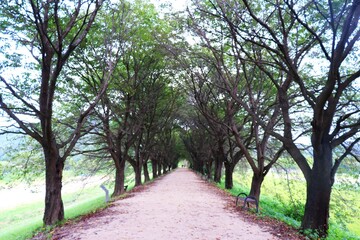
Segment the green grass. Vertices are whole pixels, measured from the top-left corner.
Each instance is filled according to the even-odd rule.
[[[33,203],[24,205],[11,209],[0,212],[0,238],[5,240],[10,239],[25,239],[31,237],[33,231],[42,226],[42,222],[41,217],[37,216],[42,216],[43,210],[43,202],[37,202]]]
[[[32,237],[35,232],[47,230],[43,228],[42,216],[43,218],[44,204],[43,200],[39,200],[31,203],[0,211],[0,240],[23,240]],[[107,205],[105,202],[105,192],[98,186],[90,186],[76,192],[72,193],[63,194],[63,199],[65,214],[65,221],[71,219],[94,212],[99,209],[103,208]],[[128,185],[128,190],[130,190],[134,187],[135,177],[130,168],[128,169],[125,181],[125,185]],[[70,172],[66,172],[66,176],[64,179],[68,180],[77,176]],[[110,185],[106,185],[107,189],[111,192],[114,186],[111,183]],[[0,181],[0,184],[5,184],[4,181]]]
[[[36,231],[44,230],[42,220],[44,208],[44,201],[38,201],[36,202],[19,206],[11,209],[7,209],[0,212],[0,240],[21,240],[30,238]],[[63,198],[65,213],[65,220],[72,219],[95,211],[106,206],[104,191],[97,186],[92,186],[75,193],[64,194]],[[134,177],[130,176],[126,180],[126,182],[129,186],[128,190],[130,190],[135,184],[129,181]],[[113,186],[107,186],[110,192],[111,192]]]
[[[21,206],[0,212],[0,239],[9,240],[14,239],[18,240],[30,238],[36,230],[40,229],[43,225],[42,220],[44,205],[43,201]],[[89,213],[106,205],[104,201],[104,194],[96,188],[86,189],[80,196],[75,196],[78,194],[68,194],[63,196],[65,212],[65,219],[69,219],[74,218],[80,215]]]
[[[294,171],[287,175],[281,172],[275,172],[274,170],[266,176],[262,187],[260,201],[260,215],[269,216],[284,222],[296,228],[300,227],[302,216],[303,216],[306,193],[306,184],[302,177],[301,173]],[[330,209],[330,227],[328,239],[360,239],[360,220],[358,217],[360,213],[360,191],[355,187],[351,188],[345,187],[341,184],[338,184],[333,187]],[[228,192],[235,196],[241,192],[249,193],[251,183],[251,174],[249,171],[244,173],[234,172],[234,188]],[[224,178],[221,184],[217,185],[224,189]]]
[[[7,227],[1,229],[0,234],[0,239],[3,240],[18,240],[27,239],[31,237],[32,237],[34,231],[38,230],[42,225],[42,219],[32,218],[30,219],[25,219],[16,223],[12,224]]]
[[[107,205],[104,201],[104,196],[95,196],[95,197],[88,199],[86,199],[71,205],[65,210],[66,212],[66,219],[70,219],[80,216],[78,215],[83,215],[88,213],[93,212],[98,209],[101,208],[105,207]]]

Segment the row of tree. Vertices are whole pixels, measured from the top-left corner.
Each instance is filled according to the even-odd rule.
[[[322,236],[327,235],[331,190],[337,170],[346,157],[357,159],[360,123],[358,48],[360,33],[360,1],[288,1],[270,0],[262,1],[230,0],[193,0],[187,11],[180,14],[163,14],[160,18],[153,5],[138,1],[110,3],[99,0],[47,1],[28,0],[23,2],[6,0],[0,11],[2,37],[12,38],[23,49],[28,49],[34,60],[27,63],[26,73],[8,79],[2,74],[0,108],[16,124],[2,131],[29,135],[38,142],[43,150],[46,173],[46,192],[44,224],[53,224],[65,216],[61,196],[62,172],[67,158],[73,154],[90,155],[98,159],[108,158],[112,160],[115,173],[114,197],[123,191],[125,161],[132,165],[136,178],[136,185],[141,184],[142,169],[145,179],[149,179],[147,163],[151,162],[153,175],[174,164],[183,153],[179,149],[180,134],[194,169],[220,181],[225,166],[225,188],[232,188],[232,174],[239,160],[245,159],[253,172],[250,194],[260,198],[261,185],[270,169],[283,154],[290,156],[302,171],[307,184],[307,197],[302,228],[316,230]],[[13,52],[14,46],[5,42],[1,48],[7,59],[1,66],[0,72],[17,67],[25,68],[20,59],[26,55]]]
[[[266,175],[282,154],[286,154],[291,157],[303,173],[307,188],[305,210],[302,222],[302,229],[313,229],[321,236],[327,236],[331,192],[337,170],[346,157],[359,161],[360,122],[359,85],[360,70],[358,65],[360,28],[359,24],[360,12],[360,1],[246,1],[219,1],[215,0],[201,1],[194,0],[192,7],[188,9],[187,26],[194,39],[199,43],[177,55],[187,77],[187,85],[191,95],[189,103],[197,110],[187,123],[189,130],[184,138],[185,144],[192,157],[193,169],[213,175],[214,181],[220,182],[222,164],[225,166],[225,188],[232,188],[232,171],[240,159],[245,159],[253,172],[250,195],[260,198],[261,185]]]
[[[170,85],[173,72],[169,67],[168,56],[160,46],[172,36],[171,23],[159,18],[154,6],[141,1],[130,2],[124,1],[112,4],[101,0],[51,1],[10,1],[2,2],[1,15],[2,37],[16,42],[17,46],[4,44],[2,51],[7,59],[0,69],[10,77],[1,76],[1,92],[0,105],[2,112],[11,119],[11,126],[2,129],[2,134],[7,133],[27,135],[36,140],[42,148],[45,166],[46,186],[44,224],[51,225],[64,219],[64,208],[61,194],[63,171],[68,157],[77,154],[102,160],[112,159],[115,175],[113,197],[124,193],[125,163],[130,163],[135,173],[135,186],[141,185],[142,170],[144,170],[145,181],[149,180],[148,162],[151,161],[153,178],[176,166],[179,156],[176,152],[176,145],[179,138],[174,125],[175,113],[181,101],[176,90]],[[7,74],[15,67],[21,67],[26,74]],[[25,50],[29,50],[33,60],[27,62]]]

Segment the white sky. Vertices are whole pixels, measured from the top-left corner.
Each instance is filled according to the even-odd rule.
[[[186,7],[190,1],[191,0],[150,0],[150,2],[154,4],[156,7],[160,7],[160,5],[166,3],[170,3],[174,11],[181,11],[186,9]]]

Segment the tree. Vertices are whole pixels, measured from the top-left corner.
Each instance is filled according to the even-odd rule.
[[[143,165],[145,181],[150,180],[147,166],[148,161],[152,155],[152,158],[153,172],[157,176],[156,170],[159,163],[166,166],[170,165],[174,166],[177,159],[178,159],[177,154],[174,148],[176,146],[174,134],[175,130],[174,117],[179,107],[179,103],[178,99],[180,95],[178,90],[169,86],[169,76],[163,77],[152,82],[146,89],[146,98],[140,104],[147,109],[141,113],[144,115],[144,125],[142,139],[138,139],[141,144],[141,151],[139,155],[143,154]],[[170,164],[164,164],[166,160]]]
[[[87,84],[84,88],[84,92],[89,91],[94,94],[103,80],[105,62],[111,62],[114,67],[114,71],[107,91],[103,96],[99,105],[95,110],[94,122],[99,122],[99,127],[94,132],[95,142],[101,143],[93,146],[93,151],[107,151],[114,163],[115,175],[115,184],[113,196],[117,196],[123,193],[125,176],[125,165],[126,161],[130,163],[134,169],[135,174],[136,186],[141,185],[141,173],[143,168],[147,180],[148,174],[146,165],[154,144],[154,137],[161,128],[162,122],[168,121],[168,116],[172,111],[174,95],[167,95],[170,76],[167,72],[165,61],[166,55],[158,41],[166,38],[171,29],[163,20],[159,19],[153,5],[138,1],[133,4],[123,1],[118,4],[110,4],[100,16],[100,22],[95,27],[99,30],[93,32],[92,37],[91,50],[84,55],[79,53],[79,62],[84,64],[77,64],[73,70],[80,73],[86,68],[87,73],[81,76]],[[115,53],[115,57],[112,61],[103,55],[108,52]],[[88,96],[83,96],[86,101]],[[106,30],[102,29],[106,26]]]
[[[211,59],[207,59],[206,54],[201,55],[196,58],[196,54],[194,54],[198,67],[195,69],[190,70],[191,88],[196,104],[196,109],[203,117],[206,122],[203,128],[210,136],[212,146],[212,158],[215,164],[214,169],[214,182],[220,182],[221,180],[222,165],[225,164],[225,186],[228,190],[232,188],[232,176],[233,170],[236,164],[240,159],[241,154],[234,158],[233,151],[235,150],[232,146],[232,137],[231,128],[227,127],[230,125],[230,121],[237,110],[238,106],[231,97],[229,98],[222,83],[222,82],[217,73],[217,69],[212,66]],[[202,60],[206,59],[204,64]]]
[[[200,122],[195,119],[192,119],[193,123],[187,125],[187,129],[183,131],[182,136],[182,140],[186,149],[189,153],[191,158],[190,160],[190,168],[202,174],[206,174],[209,179],[211,176],[211,172],[213,160],[212,156],[210,136],[206,130],[204,130],[203,126]]]
[[[356,1],[340,3],[330,1],[325,4],[315,3],[314,7],[307,5],[301,12],[298,5],[285,1],[284,6],[287,12],[286,16],[291,16],[292,21],[299,24],[310,40],[313,51],[323,55],[322,60],[328,62],[327,70],[322,72],[322,77],[305,75],[299,65],[299,56],[303,57],[307,52],[298,52],[294,57],[289,50],[288,46],[274,35],[274,40],[280,48],[275,53],[286,61],[282,61],[288,75],[295,83],[312,112],[311,132],[311,143],[313,150],[313,163],[311,167],[303,154],[300,153],[299,148],[292,140],[292,122],[289,114],[287,94],[283,92],[279,96],[280,102],[285,123],[284,136],[278,136],[284,143],[287,150],[292,156],[301,169],[307,182],[307,197],[302,225],[302,229],[312,229],[318,231],[320,236],[326,236],[328,228],[329,208],[331,189],[337,169],[342,161],[351,151],[353,147],[360,139],[356,134],[360,131],[359,110],[351,107],[356,99],[347,98],[351,85],[360,75],[360,69],[349,69],[347,65],[351,59],[351,55],[356,54],[354,47],[360,36],[358,25],[360,14],[360,2]],[[306,16],[307,12],[317,13],[318,25],[312,25]],[[332,155],[334,149],[340,147],[344,149],[342,156],[334,162]],[[253,14],[252,9],[248,3],[244,1],[251,16],[259,23],[259,19]],[[273,27],[264,25],[269,34],[274,33]],[[283,33],[287,33],[290,26],[283,27]],[[299,47],[306,50],[305,45],[298,42]],[[280,21],[284,21],[280,14],[276,16]],[[318,82],[317,86],[312,82]]]
[[[41,2],[33,0],[22,2],[8,0],[2,4],[1,13],[1,27],[6,23],[5,33],[24,47],[29,50],[38,65],[39,75],[38,81],[30,76],[10,82],[3,77],[0,78],[3,92],[0,98],[0,107],[7,115],[15,121],[18,126],[17,133],[29,135],[41,144],[43,150],[46,170],[46,192],[45,201],[44,224],[51,225],[64,218],[64,209],[61,196],[62,180],[62,173],[66,159],[71,152],[79,138],[83,135],[82,129],[88,115],[93,109],[106,89],[107,82],[103,85],[94,101],[89,105],[83,107],[67,137],[61,135],[56,129],[56,122],[54,118],[58,85],[65,80],[61,73],[74,50],[82,43],[89,31],[102,4],[102,0],[90,1],[45,1]],[[21,117],[25,115],[29,116],[37,123],[32,123]],[[37,96],[38,100],[33,99]]]
[[[283,143],[284,147],[297,164],[303,173],[307,184],[307,197],[302,225],[302,229],[308,229],[315,230],[321,236],[326,236],[328,231],[329,205],[332,187],[338,167],[346,156],[350,156],[353,148],[360,140],[358,135],[360,127],[358,102],[354,94],[358,90],[355,84],[360,75],[360,71],[354,64],[357,53],[357,45],[360,35],[360,30],[358,25],[360,14],[360,4],[359,0],[349,1],[266,1],[262,3],[244,0],[240,2],[219,3],[219,17],[228,24],[233,40],[240,45],[246,43],[255,46],[271,58],[261,59],[252,57],[244,47],[242,51],[247,61],[254,63],[271,80],[277,91],[278,104],[281,108],[281,115],[284,122],[281,132],[274,128],[271,134]],[[302,149],[302,145],[296,142],[297,137],[309,135],[310,130],[313,161],[308,161]],[[333,153],[335,149],[343,152],[334,162]],[[278,70],[283,78],[278,78],[279,74],[274,75],[274,68]],[[258,117],[258,121],[264,126],[264,122]],[[317,69],[315,63],[323,67]],[[306,121],[310,115],[311,121]],[[302,114],[293,114],[300,111]],[[316,74],[312,69],[316,68]]]
[[[133,138],[133,142],[128,146],[132,148],[127,157],[127,161],[131,164],[134,169],[135,175],[135,186],[141,185],[141,174],[144,163],[148,160],[151,147],[150,145],[156,131],[159,131],[155,125],[160,118],[167,119],[167,113],[160,117],[158,114],[164,106],[158,102],[163,100],[164,92],[169,82],[169,77],[166,72],[167,67],[166,64],[166,53],[162,48],[161,43],[167,39],[172,30],[169,23],[160,18],[153,5],[145,3],[141,1],[137,1],[131,6],[132,12],[130,16],[132,24],[128,26],[129,32],[121,64],[122,70],[120,74],[123,84],[119,90],[126,99],[128,119],[127,126],[127,133],[129,137]],[[174,101],[170,99],[167,99],[169,104]]]
[[[279,124],[280,109],[275,93],[276,91],[267,77],[257,66],[245,60],[242,53],[245,49],[258,59],[264,59],[261,53],[256,47],[238,42],[232,38],[231,29],[227,28],[227,23],[222,16],[231,12],[230,8],[225,8],[226,4],[209,1],[207,2],[196,2],[196,11],[190,15],[192,22],[191,27],[194,33],[201,40],[203,48],[210,54],[207,58],[209,65],[208,69],[214,68],[216,73],[213,80],[209,82],[219,89],[216,97],[227,100],[227,104],[222,107],[228,119],[223,123],[230,130],[229,137],[233,135],[236,144],[239,149],[236,159],[238,161],[242,153],[251,167],[253,174],[250,195],[254,196],[259,200],[261,185],[266,175],[277,160],[284,149],[280,147],[277,151],[272,151],[269,146],[270,142],[274,142],[277,139],[271,137],[272,130]],[[208,25],[214,26],[209,30]],[[266,122],[265,126],[260,124]],[[202,102],[209,102],[209,99]]]
[[[123,97],[126,93],[127,88],[123,77],[124,67],[122,64],[123,59],[127,52],[126,46],[132,30],[128,23],[132,17],[133,11],[129,3],[124,0],[117,4],[108,4],[104,6],[98,17],[98,21],[94,26],[94,30],[90,36],[92,40],[85,49],[79,49],[70,71],[76,73],[83,82],[76,87],[83,93],[78,95],[80,96],[80,101],[88,102],[91,97],[95,95],[103,82],[108,70],[106,67],[109,64],[114,68],[109,80],[109,86],[106,91],[102,96],[98,105],[94,110],[91,119],[97,125],[91,133],[90,139],[86,144],[90,149],[83,151],[78,151],[83,154],[89,153],[108,156],[113,162],[113,167],[115,172],[113,196],[118,196],[124,192],[125,178],[125,165],[129,150],[135,138],[127,135],[129,116],[130,102]]]
[[[141,185],[141,169],[144,168],[146,174],[147,167],[147,163],[154,148],[161,153],[163,153],[159,147],[155,148],[157,144],[162,144],[162,147],[167,145],[170,140],[166,136],[164,139],[162,133],[167,131],[172,124],[173,116],[176,109],[176,90],[175,90],[168,86],[168,77],[164,76],[164,69],[156,69],[154,68],[151,75],[141,83],[135,96],[133,110],[134,108],[136,119],[135,117],[133,122],[141,126],[133,146],[134,152],[134,157],[128,160],[133,167],[135,172],[135,185]],[[157,64],[163,67],[165,67],[157,61]],[[150,70],[152,68],[146,68]]]

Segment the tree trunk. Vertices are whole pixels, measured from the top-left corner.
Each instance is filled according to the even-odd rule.
[[[158,176],[157,161],[155,160],[151,160],[152,165],[152,169],[153,179],[157,178]]]
[[[228,189],[232,189],[233,185],[233,174],[234,166],[236,166],[232,163],[226,162],[224,163],[225,167],[225,188]]]
[[[251,186],[251,190],[250,191],[249,196],[253,196],[257,199],[258,203],[260,200],[260,196],[261,188],[264,178],[264,176],[261,171],[259,173],[255,173],[255,171],[253,174]]]
[[[208,180],[210,180],[211,176],[212,168],[212,163],[213,161],[211,160],[209,161],[205,164],[205,170],[204,170],[200,173],[205,174],[206,174]]]
[[[116,171],[115,180],[114,193],[113,191],[112,197],[117,196],[118,196],[124,193],[125,172],[125,160],[123,160],[118,163],[120,164],[115,164]]]
[[[142,172],[142,168],[141,164],[138,163],[140,162],[135,162],[137,163],[133,166],[135,174],[135,186],[140,186],[142,183],[141,178]]]
[[[64,219],[64,209],[61,192],[62,188],[62,174],[64,166],[64,161],[60,158],[58,149],[54,146],[43,147],[44,151],[46,166],[46,182],[45,205],[45,209],[44,214],[43,221],[45,225],[52,225]]]
[[[219,159],[218,156],[215,160],[214,178],[214,181],[218,183],[222,182],[221,181],[222,164],[223,165],[222,159]]]
[[[193,166],[193,170],[202,174],[205,174],[206,173],[206,169],[203,169],[207,167],[206,163],[204,167],[204,162],[202,161],[195,160],[192,162]]]
[[[160,176],[162,175],[162,171],[161,164],[162,163],[158,162],[158,167],[157,165],[158,173],[157,175]]]
[[[166,164],[163,164],[162,166],[163,170],[163,174],[166,174],[167,172],[167,168]]]
[[[143,165],[144,176],[144,180],[145,182],[149,182],[150,181],[150,177],[149,174],[147,160]]]
[[[219,141],[218,141],[216,154],[215,159],[214,179],[215,182],[220,183],[221,181],[221,177],[223,162],[225,162],[226,158],[224,152],[223,146],[224,142],[223,140]]]
[[[308,229],[313,230],[321,237],[327,237],[329,214],[329,208],[332,184],[331,180],[332,158],[332,150],[330,144],[323,144],[318,151],[314,150],[314,163],[313,168],[311,172],[311,177],[307,184],[307,197],[305,206],[305,210],[301,228],[304,230]]]

